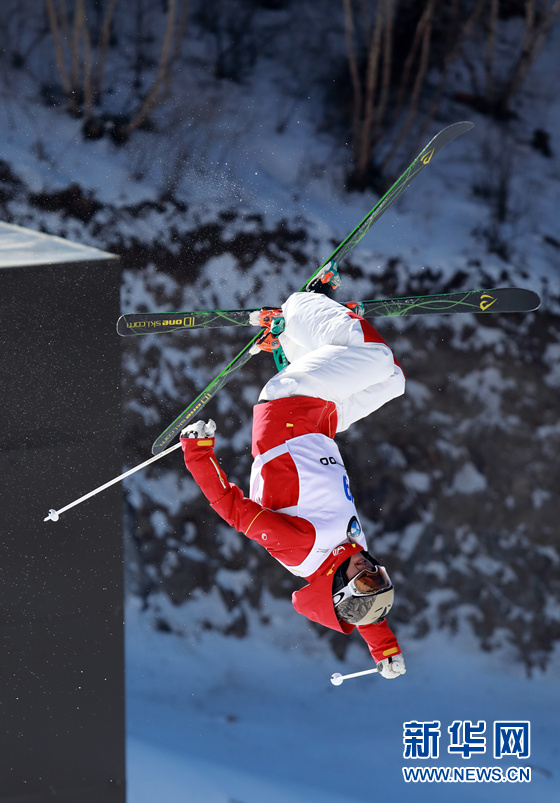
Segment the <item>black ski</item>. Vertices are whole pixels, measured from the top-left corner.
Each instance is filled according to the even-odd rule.
[[[377,300],[367,300],[361,302],[364,317],[389,317],[425,314],[477,313],[499,313],[528,312],[537,309],[540,304],[540,298],[534,291],[519,288],[500,288],[496,289],[459,292]],[[134,313],[121,316],[117,323],[117,332],[123,336],[131,336],[206,328],[219,328],[231,326],[250,326],[250,314],[261,308],[246,309],[187,311],[164,313]]]
[[[323,263],[318,267],[301,288],[302,292],[325,265],[332,260],[339,262],[349,253],[373,225],[398,198],[416,177],[447,144],[473,127],[473,123],[465,121],[453,124],[440,131],[424,148],[411,164],[360,223]],[[246,364],[253,354],[252,349],[260,335],[260,331],[247,345],[173,422],[158,436],[152,447],[152,452],[157,455],[164,450],[194,416],[198,415],[203,408],[227,382],[233,373]]]

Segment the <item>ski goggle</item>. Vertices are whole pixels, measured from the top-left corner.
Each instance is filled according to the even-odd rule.
[[[348,598],[355,596],[372,596],[393,589],[392,583],[386,570],[383,566],[378,565],[372,570],[364,570],[359,573],[353,578],[341,589],[333,594],[333,603],[335,608]]]

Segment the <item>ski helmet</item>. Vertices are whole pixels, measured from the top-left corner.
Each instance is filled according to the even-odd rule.
[[[361,571],[349,581],[346,574],[350,561],[350,557],[340,565],[336,571],[333,581],[333,602],[336,614],[339,619],[355,625],[366,625],[376,623],[382,620],[391,609],[394,599],[394,591],[392,583],[386,570],[376,559],[364,550],[361,551],[373,565],[373,569]]]

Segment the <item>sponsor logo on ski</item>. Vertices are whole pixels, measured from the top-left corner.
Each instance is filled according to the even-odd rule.
[[[144,328],[155,328],[161,326],[161,322],[157,321],[135,321],[131,322],[126,323],[127,328],[135,329]]]
[[[480,298],[480,309],[483,311],[487,310],[491,306],[496,302],[496,298],[488,294],[482,294]]]
[[[207,403],[212,397],[212,394],[206,393],[201,398],[199,402],[193,409],[191,413],[191,417],[193,413],[197,411],[200,407]]]
[[[194,325],[194,316],[187,316],[183,318],[164,320],[162,323],[163,326],[182,326],[189,327]]]
[[[190,327],[194,326],[195,322],[194,316],[186,316],[186,317],[174,319],[166,319],[161,321],[157,320],[149,321],[140,321],[126,322],[126,326],[131,329],[148,328],[148,329],[162,327],[179,326]]]
[[[429,164],[434,154],[434,150],[433,148],[425,154],[421,159],[421,162],[425,165]]]

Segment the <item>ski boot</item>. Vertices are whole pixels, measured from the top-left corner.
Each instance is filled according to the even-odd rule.
[[[363,303],[359,302],[348,302],[344,305],[352,312],[360,317],[363,317],[365,309]]]
[[[336,261],[332,260],[319,270],[319,271],[309,282],[306,286],[305,291],[317,293],[330,294],[330,291],[336,290],[341,284],[341,279]]]
[[[274,335],[278,335],[285,329],[285,324],[282,308],[265,307],[265,308],[250,313],[249,318],[250,324],[271,331]]]
[[[283,316],[283,312],[281,308],[265,308],[251,313],[249,318],[251,325],[258,325],[264,330],[256,341],[251,350],[255,354],[258,350],[267,351],[273,355],[277,369],[282,370],[288,363],[279,340],[279,335],[285,330],[285,320]]]

